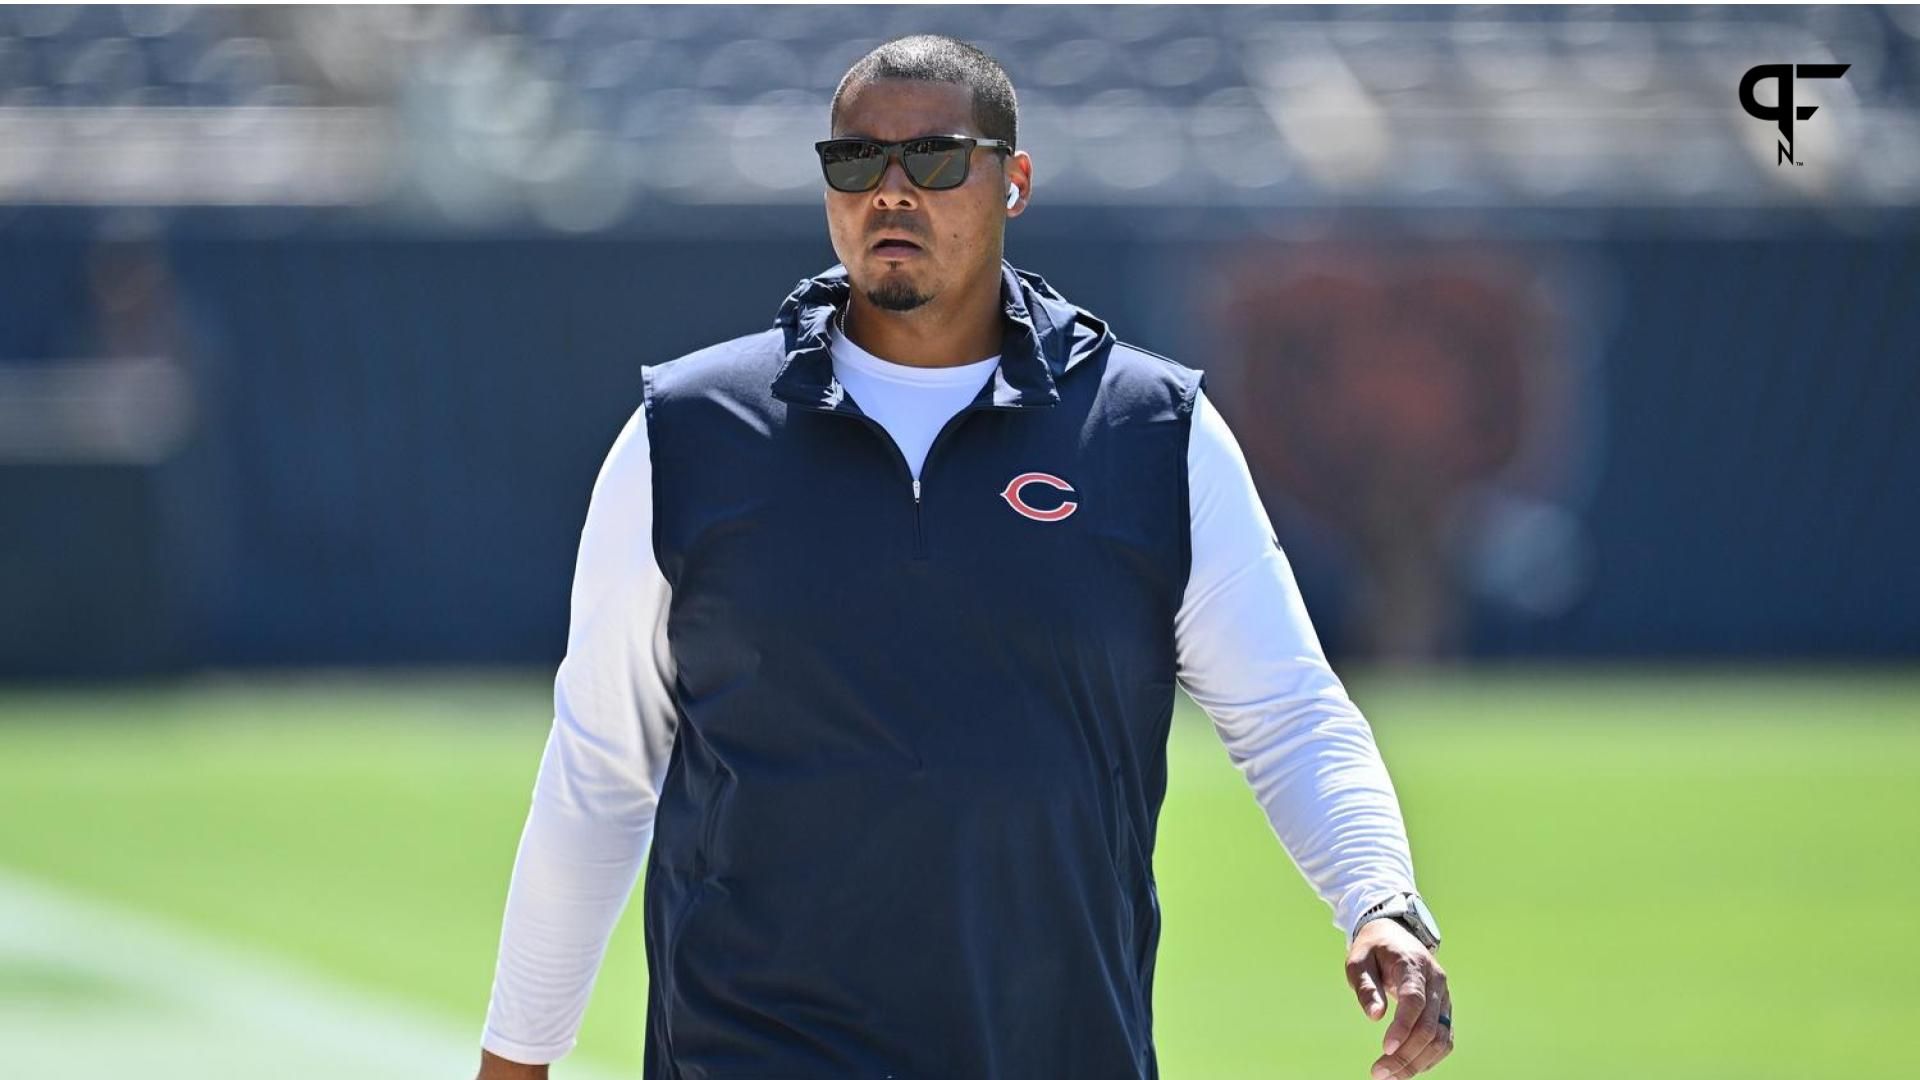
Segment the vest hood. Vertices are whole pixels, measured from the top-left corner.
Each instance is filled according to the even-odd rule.
[[[1050,406],[1061,399],[1054,381],[1111,347],[1116,339],[1105,321],[1067,300],[1041,276],[1001,261],[1001,296],[1004,330],[1000,364],[988,386],[995,405]],[[851,286],[845,265],[838,263],[823,273],[802,280],[784,300],[773,324],[783,330],[785,358],[771,385],[777,398],[824,408],[836,407],[845,393],[832,372],[830,345],[831,320],[850,302]]]

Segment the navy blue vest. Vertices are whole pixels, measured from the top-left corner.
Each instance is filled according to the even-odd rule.
[[[645,1074],[650,1080],[1112,1078],[1155,1077],[1150,996],[1160,921],[1151,865],[1175,692],[1174,621],[1190,567],[1186,448],[1201,372],[1118,342],[1103,321],[1070,303],[1038,276],[1001,263],[1005,334],[999,370],[932,443],[916,493],[904,455],[833,377],[828,322],[850,295],[844,266],[800,282],[771,328],[644,369],[658,563],[672,588],[668,625],[680,726],[660,797],[645,892],[645,939],[650,972]]]

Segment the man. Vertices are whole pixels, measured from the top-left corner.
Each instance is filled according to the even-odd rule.
[[[829,231],[841,264],[795,288],[771,328],[644,369],[645,396],[601,468],[583,529],[554,718],[509,892],[480,1076],[535,1077],[571,1048],[607,939],[647,855],[644,921],[650,983],[645,1056],[649,1079],[1156,1077],[1150,1001],[1159,923],[1151,861],[1176,683],[1207,711],[1291,856],[1351,935],[1346,974],[1369,1018],[1398,1003],[1374,1077],[1410,1077],[1451,1050],[1448,992],[1431,915],[1418,902],[1398,801],[1366,723],[1328,667],[1234,438],[1201,392],[1201,372],[1117,341],[1105,323],[1003,258],[1004,225],[1032,196],[1031,157],[1018,150],[1012,85],[987,55],[947,37],[915,36],[884,43],[854,65],[837,91],[821,156]]]

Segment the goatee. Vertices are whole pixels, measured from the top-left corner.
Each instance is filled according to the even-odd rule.
[[[891,277],[876,287],[866,290],[867,300],[877,308],[888,311],[903,312],[912,310],[927,303],[931,298],[928,294],[921,292],[910,282]]]

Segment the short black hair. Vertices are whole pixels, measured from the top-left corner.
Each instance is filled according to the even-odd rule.
[[[873,48],[847,71],[833,96],[829,123],[837,123],[843,99],[854,89],[871,82],[888,79],[956,83],[971,90],[973,121],[982,136],[1006,141],[1010,148],[1017,146],[1017,104],[1012,84],[1004,68],[987,53],[959,39],[939,34],[916,34],[891,39]]]

